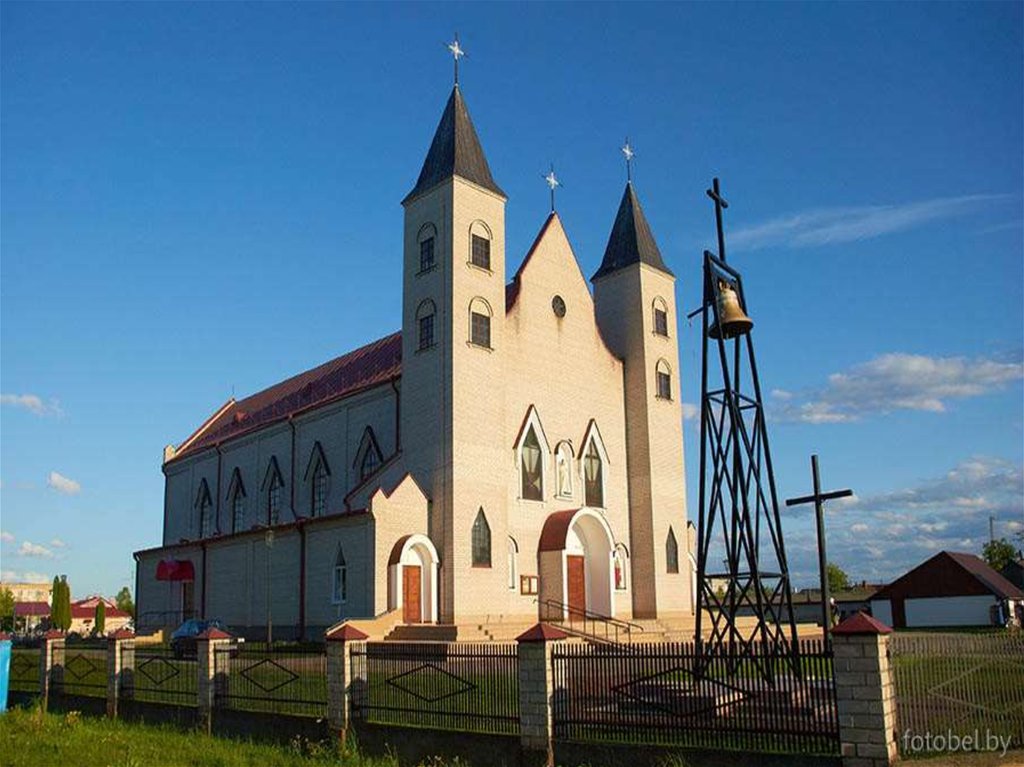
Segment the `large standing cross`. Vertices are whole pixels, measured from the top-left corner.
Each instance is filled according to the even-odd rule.
[[[826,648],[830,647],[831,641],[830,633],[831,625],[831,602],[827,574],[827,559],[824,522],[824,501],[853,496],[852,490],[846,489],[822,493],[821,488],[818,458],[816,454],[811,456],[813,491],[812,495],[787,499],[785,504],[789,507],[814,503],[816,516],[819,563],[819,575],[821,584],[822,610],[822,622]]]
[[[719,180],[716,176],[713,180],[712,189],[706,190],[707,196],[713,200],[715,205],[717,235],[719,250],[718,255],[721,261],[725,262],[726,258],[724,236],[722,210],[728,208],[728,203],[724,197],[722,197],[720,190]]]

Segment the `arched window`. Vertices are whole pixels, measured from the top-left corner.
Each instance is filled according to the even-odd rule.
[[[666,554],[667,572],[670,574],[678,574],[679,570],[678,545],[674,532],[670,525],[666,543]]]
[[[491,320],[492,312],[490,306],[483,298],[477,297],[470,302],[470,343],[483,348],[491,348]]]
[[[421,228],[418,234],[419,256],[419,273],[427,272],[433,269],[436,265],[435,252],[436,230],[433,224],[428,223]]]
[[[625,546],[621,543],[616,545],[613,553],[614,585],[616,590],[623,591],[627,589],[628,585],[628,552]]]
[[[519,550],[518,545],[514,538],[510,537],[508,539],[507,565],[508,567],[508,580],[507,584],[509,590],[514,590],[517,588],[518,574],[518,554]]]
[[[480,507],[472,528],[472,567],[491,567],[491,531],[482,507]]]
[[[574,457],[571,445],[564,440],[557,446],[555,455],[557,494],[560,498],[571,498],[573,494],[573,463]]]
[[[230,501],[231,515],[231,529],[232,533],[241,532],[245,526],[245,507],[246,495],[239,468],[237,467],[233,470],[231,480],[229,485],[227,497]]]
[[[663,359],[657,362],[656,367],[656,380],[657,392],[656,396],[660,399],[672,400],[672,388],[671,369],[666,361]]]
[[[331,589],[332,597],[332,604],[338,605],[347,602],[347,565],[342,548],[339,544],[332,573],[332,585]]]
[[[354,467],[358,467],[360,482],[365,481],[378,470],[384,460],[372,428],[368,426],[364,430],[356,456]]]
[[[304,476],[304,481],[309,483],[310,501],[310,517],[322,517],[326,512],[329,487],[330,468],[320,442],[316,441],[313,446]]]
[[[584,484],[584,505],[592,507],[603,508],[605,504],[605,469],[608,459],[596,422],[592,421],[584,438],[582,459]]]
[[[541,463],[542,453],[534,428],[530,426],[521,449],[522,459],[521,473],[522,477],[522,498],[530,500],[543,500],[543,475]]]
[[[661,336],[668,337],[668,310],[666,302],[660,297],[655,297],[653,304],[653,323],[654,333]]]
[[[284,483],[276,458],[272,456],[261,488],[266,494],[266,514],[267,524],[274,525],[280,521],[280,516]]]
[[[201,480],[197,495],[195,505],[198,510],[199,526],[199,534],[202,539],[211,536],[213,532],[213,506],[208,485],[205,478]]]
[[[470,228],[470,263],[474,266],[490,271],[491,267],[491,233],[487,226],[481,221],[474,221]]]
[[[416,317],[418,333],[418,344],[417,349],[420,351],[428,349],[434,346],[435,342],[435,317],[436,311],[434,302],[430,299],[426,299],[417,307]]]

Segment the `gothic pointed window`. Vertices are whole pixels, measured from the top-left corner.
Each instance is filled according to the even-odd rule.
[[[372,428],[368,426],[364,430],[356,456],[354,466],[358,468],[359,476],[359,482],[365,481],[377,471],[383,462],[383,456]]]
[[[417,351],[423,351],[432,347],[435,345],[435,317],[436,311],[434,301],[427,299],[421,303],[417,309],[416,315],[418,335],[418,340]]]
[[[657,397],[661,399],[672,400],[672,389],[671,370],[668,364],[665,360],[659,360],[656,366],[656,375]]]
[[[207,538],[213,534],[213,506],[208,485],[204,478],[200,484],[195,506],[198,510],[199,526],[199,534],[201,538]]]
[[[667,572],[670,574],[679,574],[679,559],[678,544],[672,528],[670,526],[666,543],[666,554]]]
[[[271,458],[261,488],[265,495],[265,502],[266,524],[275,525],[280,522],[282,507],[284,482],[275,456]]]
[[[230,502],[231,518],[231,533],[241,532],[245,528],[246,498],[246,493],[239,468],[236,467],[233,472],[228,491],[228,498]]]
[[[585,505],[592,507],[604,507],[603,462],[596,442],[592,439],[589,443],[584,459],[584,477]]]
[[[332,597],[332,604],[336,605],[345,603],[347,600],[347,563],[344,556],[343,549],[339,545],[332,573],[332,585],[331,589]]]
[[[571,498],[573,494],[573,461],[574,459],[572,447],[568,442],[561,442],[556,449],[555,457],[556,471],[557,495],[562,498]]]
[[[311,516],[315,517],[319,517],[324,515],[326,511],[327,489],[327,482],[328,476],[323,464],[318,464],[313,473],[311,488],[312,495],[311,502]]]
[[[519,550],[518,545],[514,538],[510,537],[508,539],[507,563],[508,571],[507,585],[509,590],[514,590],[517,588],[518,576],[518,556]]]
[[[491,567],[491,531],[482,507],[478,511],[472,530],[472,567]]]
[[[541,463],[542,451],[534,428],[531,426],[528,431],[521,450],[522,458],[521,472],[522,476],[522,498],[529,500],[543,500],[543,475]]]

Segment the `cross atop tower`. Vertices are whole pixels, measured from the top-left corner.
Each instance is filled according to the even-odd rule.
[[[549,172],[545,175],[543,177],[550,189],[551,201],[551,212],[555,213],[555,192],[556,188],[562,185],[555,175],[553,164],[551,164]]]
[[[715,204],[716,225],[718,242],[718,256],[723,262],[726,261],[722,210],[728,208],[728,203],[722,195],[720,189],[719,180],[716,176],[713,180],[712,188],[706,191],[707,196],[713,200]]]
[[[627,181],[631,184],[631,164],[635,153],[629,142],[628,136],[627,136],[624,145],[620,148],[625,158],[627,170]]]
[[[454,37],[454,41],[446,44],[446,46],[453,56],[454,62],[454,83],[456,87],[458,87],[459,81],[458,70],[460,58],[466,55],[465,51],[461,48],[459,40],[458,33],[456,32]]]

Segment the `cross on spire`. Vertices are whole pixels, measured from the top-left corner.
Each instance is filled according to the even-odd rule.
[[[627,182],[631,183],[631,164],[635,153],[630,144],[628,135],[625,140],[625,144],[620,148],[625,158],[627,170]]]
[[[556,188],[562,185],[555,174],[554,168],[552,162],[549,172],[545,175],[543,177],[550,189],[551,203],[551,212],[555,213],[555,192]]]
[[[447,49],[451,52],[454,60],[454,83],[457,88],[459,84],[459,80],[458,71],[460,58],[466,56],[465,51],[461,48],[459,40],[458,33],[456,32],[454,37],[454,41],[446,44]]]
[[[724,262],[726,259],[723,224],[722,211],[728,207],[728,203],[721,194],[719,180],[716,176],[713,180],[712,189],[706,190],[707,196],[713,200],[715,204],[716,225],[718,242],[718,256]]]

